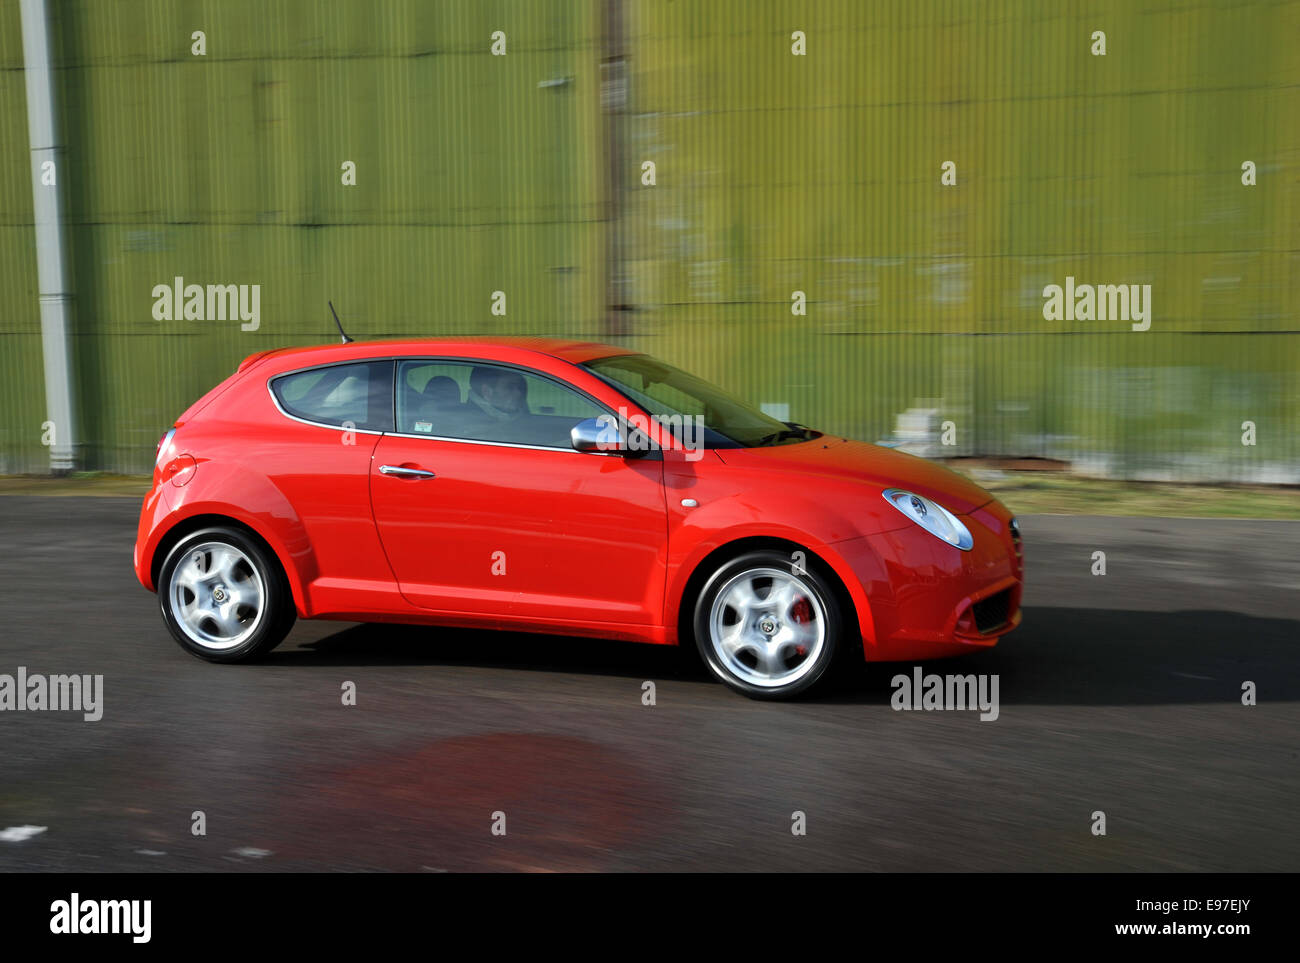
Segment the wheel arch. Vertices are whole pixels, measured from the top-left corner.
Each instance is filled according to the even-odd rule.
[[[874,641],[874,628],[869,601],[848,564],[826,545],[816,549],[788,538],[758,535],[741,537],[726,542],[712,549],[694,564],[681,592],[677,596],[677,611],[669,621],[676,633],[676,644],[681,645],[693,638],[694,630],[692,624],[695,604],[708,579],[717,568],[734,558],[754,550],[770,549],[789,554],[797,551],[806,552],[809,567],[814,567],[830,583],[847,617],[846,621],[863,646]]]
[[[150,562],[150,574],[152,583],[157,586],[162,566],[170,553],[178,543],[192,533],[211,527],[223,527],[236,529],[258,543],[279,566],[290,587],[295,607],[300,614],[305,612],[305,596],[296,567],[286,564],[283,551],[269,538],[250,523],[234,516],[212,512],[204,512],[182,518],[160,536]]]

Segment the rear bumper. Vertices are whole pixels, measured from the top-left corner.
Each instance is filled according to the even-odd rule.
[[[133,566],[137,578],[144,587],[152,592],[156,590],[153,580],[152,563],[157,547],[163,533],[162,521],[171,511],[165,496],[166,485],[156,484],[145,497],[142,507],[134,549]]]
[[[963,553],[915,525],[851,540],[836,545],[860,579],[869,604],[874,639],[864,637],[864,657],[869,661],[899,661],[953,656],[991,645],[1020,624],[1024,565],[1008,525],[1012,516],[1001,504],[994,502],[960,519],[970,530],[975,544]]]

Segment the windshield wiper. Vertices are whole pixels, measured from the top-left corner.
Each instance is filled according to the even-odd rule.
[[[766,446],[790,439],[809,440],[815,433],[812,429],[791,423],[791,427],[763,436],[757,442],[756,447]]]

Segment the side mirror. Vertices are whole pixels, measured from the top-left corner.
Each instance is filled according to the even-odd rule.
[[[612,416],[584,419],[572,427],[570,434],[572,447],[579,452],[610,454],[616,454],[626,457],[639,457],[645,455],[652,448],[652,442],[644,432],[631,425],[626,425],[626,434],[620,432],[619,427]]]

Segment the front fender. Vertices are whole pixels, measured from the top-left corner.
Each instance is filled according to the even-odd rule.
[[[676,640],[684,596],[693,576],[713,553],[748,539],[778,539],[801,547],[825,564],[843,584],[854,606],[857,626],[864,645],[875,645],[876,633],[869,599],[863,587],[863,565],[884,572],[880,560],[864,557],[860,547],[865,541],[852,520],[805,499],[781,500],[779,507],[751,494],[737,495],[691,509],[679,505],[680,499],[669,502],[670,523],[668,585],[665,597],[664,624],[670,637]],[[854,545],[852,562],[841,552],[838,545]],[[778,509],[782,520],[775,520]],[[791,565],[799,561],[792,556]]]

